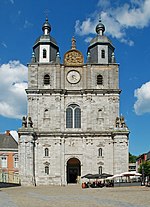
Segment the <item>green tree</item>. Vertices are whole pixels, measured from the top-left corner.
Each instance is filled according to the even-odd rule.
[[[129,154],[129,163],[135,163],[136,161],[137,156],[133,155],[130,153]]]
[[[150,161],[145,161],[140,165],[139,169],[139,173],[142,173],[142,168],[144,171],[144,175],[146,176],[150,176]]]

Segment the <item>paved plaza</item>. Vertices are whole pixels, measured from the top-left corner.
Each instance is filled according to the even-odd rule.
[[[86,189],[82,189],[80,185],[70,185],[66,186],[48,186],[26,187],[22,187],[0,188],[0,207],[150,207],[150,187],[123,187],[105,188],[107,187],[102,188],[92,189],[93,188]]]

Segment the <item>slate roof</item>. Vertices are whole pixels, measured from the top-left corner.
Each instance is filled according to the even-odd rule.
[[[3,149],[18,149],[18,144],[15,139],[10,135],[12,134],[7,135],[9,134],[0,134],[0,150]]]

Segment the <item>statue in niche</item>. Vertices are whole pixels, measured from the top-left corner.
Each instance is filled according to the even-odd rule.
[[[44,111],[44,118],[49,118],[49,111],[50,110],[46,109]]]
[[[103,113],[103,108],[99,108],[101,109],[98,109],[97,120],[98,124],[101,124],[99,125],[103,124],[104,120],[102,113]]]

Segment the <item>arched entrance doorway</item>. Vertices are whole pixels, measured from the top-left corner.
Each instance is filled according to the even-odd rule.
[[[68,160],[67,165],[67,183],[77,183],[77,177],[81,175],[81,167],[80,160],[79,160],[76,158],[72,158]]]

